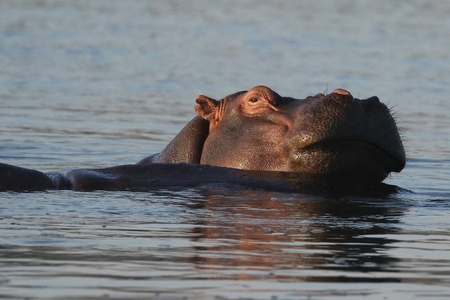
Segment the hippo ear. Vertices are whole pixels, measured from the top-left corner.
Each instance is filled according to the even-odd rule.
[[[213,120],[215,119],[219,104],[219,101],[215,100],[203,95],[199,95],[195,100],[198,105],[195,108],[195,112],[201,117],[208,120]]]

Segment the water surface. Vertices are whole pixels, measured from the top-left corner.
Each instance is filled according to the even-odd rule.
[[[33,193],[0,193],[0,297],[12,299],[276,299],[446,299],[450,297],[450,120],[449,88],[450,68],[450,4],[444,1],[315,1],[263,3],[259,1],[37,1],[0,1],[0,161],[44,171],[80,167],[104,167],[135,162],[162,149],[193,115],[194,97],[202,93],[217,98],[264,83],[281,94],[300,98],[340,87],[351,91],[355,97],[365,98],[376,95],[393,109],[402,132],[408,157],[406,169],[385,181],[413,191],[392,195],[385,199],[354,197],[331,199],[313,195],[219,189],[164,190],[146,193],[53,191]]]

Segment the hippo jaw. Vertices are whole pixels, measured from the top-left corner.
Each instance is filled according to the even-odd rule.
[[[298,148],[292,151],[291,158],[292,158],[290,167],[293,172],[307,173],[311,174],[322,175],[329,178],[343,178],[348,179],[352,178],[352,181],[365,181],[370,182],[374,181],[379,182],[386,178],[392,172],[399,172],[403,167],[399,161],[384,150],[375,144],[361,140],[340,140],[336,141],[327,141],[319,142],[304,148]]]

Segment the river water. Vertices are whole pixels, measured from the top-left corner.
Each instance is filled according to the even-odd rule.
[[[384,299],[448,299],[450,295],[450,93],[450,1],[229,1],[53,1],[3,0],[0,6],[0,161],[44,171],[82,167],[102,167],[132,163],[161,150],[192,116],[195,96],[202,93],[217,98],[264,83],[283,95],[300,98],[342,87],[361,99],[376,95],[393,109],[402,131],[408,158],[405,170],[385,180],[408,190],[383,199],[354,197],[331,199],[312,195],[246,191],[191,189],[180,191],[162,190],[148,193],[51,191],[30,193],[0,192],[0,299]]]

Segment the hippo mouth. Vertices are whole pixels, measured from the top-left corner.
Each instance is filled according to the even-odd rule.
[[[293,157],[296,162],[304,161],[310,166],[311,173],[332,174],[340,176],[345,173],[351,173],[357,176],[374,177],[378,180],[383,180],[391,172],[399,172],[405,167],[405,160],[401,153],[396,153],[387,149],[375,141],[361,138],[349,138],[347,139],[333,139],[316,142],[305,147],[301,148],[297,148],[294,152]],[[303,163],[301,168],[306,168]]]
[[[388,158],[389,158],[395,162],[396,167],[394,167],[392,171],[396,171],[397,172],[403,169],[405,165],[405,161],[402,155],[399,153],[394,152],[389,150],[385,147],[375,141],[370,140],[366,139],[351,139],[342,141],[340,142],[344,143],[354,144],[355,146],[356,147],[360,146],[363,148],[368,148],[366,147],[372,148],[377,150],[384,156]]]

